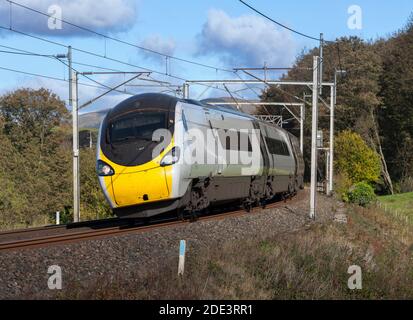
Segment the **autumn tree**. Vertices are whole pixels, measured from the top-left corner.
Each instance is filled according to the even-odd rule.
[[[413,176],[413,50],[413,21],[406,28],[398,33],[389,40],[386,50],[384,53],[383,72],[381,78],[381,90],[380,95],[383,102],[379,112],[380,124],[384,145],[384,153],[389,162],[389,169],[393,177],[398,180],[406,179]]]
[[[387,190],[393,193],[393,186],[391,178],[388,172],[386,158],[382,151],[382,135],[377,118],[377,114],[382,102],[380,95],[381,88],[380,79],[383,72],[383,52],[386,47],[384,39],[374,42],[364,41],[358,37],[339,38],[335,43],[328,43],[324,49],[324,81],[333,81],[336,69],[345,69],[347,74],[338,77],[336,116],[335,121],[337,131],[352,130],[360,134],[364,141],[379,154],[381,162],[381,174]],[[306,52],[302,52],[292,69],[284,76],[282,80],[299,80],[312,81],[312,74],[313,56],[319,55],[318,47]],[[297,102],[297,97],[302,98],[304,93],[311,94],[308,88],[272,86],[264,90],[261,98],[265,101],[276,101]],[[310,148],[311,108],[307,108],[305,131],[305,156],[307,167],[310,162]],[[319,128],[329,128],[329,111],[320,102]],[[321,97],[327,102],[329,98],[330,90],[323,90]],[[278,115],[281,111],[273,108],[269,111]],[[309,166],[305,172],[309,173]],[[261,109],[261,113],[267,112]]]
[[[0,97],[0,116],[3,120],[2,129],[2,145],[9,145],[8,154],[0,154],[3,165],[2,176],[9,181],[10,190],[17,195],[19,200],[12,205],[9,200],[14,198],[8,193],[2,195],[3,203],[8,203],[5,214],[23,217],[19,223],[30,225],[36,221],[44,223],[48,214],[62,209],[64,204],[70,203],[70,178],[71,174],[70,155],[63,142],[67,137],[62,130],[67,120],[68,112],[63,101],[59,99],[56,95],[45,89],[34,90],[30,89],[20,89]]]
[[[373,184],[378,182],[380,177],[381,167],[380,158],[376,151],[368,146],[363,140],[360,135],[354,132],[347,130],[342,132],[337,136],[335,145],[336,159],[335,163],[338,173],[343,175],[348,178],[351,184],[356,184],[362,182],[367,182]]]

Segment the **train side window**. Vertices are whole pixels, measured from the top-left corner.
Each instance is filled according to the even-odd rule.
[[[286,156],[290,156],[290,154],[287,143],[284,141],[283,142],[283,147],[284,151],[283,155]]]
[[[183,124],[185,131],[188,131],[188,126],[185,114],[183,110],[182,111],[182,118]]]
[[[247,134],[239,132],[241,131],[229,130],[225,130],[225,135],[223,131],[219,133],[219,138],[221,142],[223,148],[227,150],[234,151],[252,152],[252,146],[250,136]],[[247,141],[247,146],[244,146],[245,141]]]
[[[284,141],[280,141],[280,140],[267,137],[265,138],[270,153],[274,155],[286,156],[290,156],[290,151],[289,153],[288,147]]]
[[[252,146],[249,134],[238,132],[238,141],[239,151],[248,152],[252,152]],[[247,141],[247,145],[245,149],[245,147],[243,144],[245,143],[245,139]]]
[[[231,138],[230,136],[226,136],[226,150],[231,150]]]

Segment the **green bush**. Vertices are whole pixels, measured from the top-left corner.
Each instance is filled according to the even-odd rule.
[[[354,132],[348,130],[340,133],[336,139],[336,160],[335,165],[339,174],[345,176],[350,184],[348,185],[346,189],[351,186],[360,182],[377,183],[379,180],[381,172],[381,163],[380,158],[376,151],[370,148],[362,138],[360,135]]]
[[[356,204],[363,207],[366,207],[376,200],[376,196],[374,190],[372,186],[365,182],[361,182],[356,184],[352,187],[350,189],[347,193],[344,198],[344,200],[350,203]]]

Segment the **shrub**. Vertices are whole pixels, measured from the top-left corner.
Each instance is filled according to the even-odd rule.
[[[336,164],[338,172],[349,179],[351,185],[352,185],[365,181],[369,183],[375,183],[379,181],[381,170],[381,165],[380,158],[376,151],[370,148],[365,142],[360,135],[348,130],[340,133],[336,140]]]
[[[345,201],[364,207],[366,207],[376,200],[376,196],[374,190],[371,185],[365,182],[361,182],[356,184],[349,190],[344,198]]]

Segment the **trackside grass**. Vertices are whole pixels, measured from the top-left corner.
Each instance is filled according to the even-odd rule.
[[[357,207],[347,207],[348,224],[332,222],[325,224],[314,224],[295,232],[283,234],[262,234],[254,238],[246,238],[240,241],[189,249],[184,278],[177,277],[177,261],[168,261],[152,270],[144,272],[137,272],[131,277],[115,276],[110,279],[103,276],[85,290],[75,285],[61,298],[114,299],[413,299],[413,226],[394,218],[378,208],[365,209]],[[359,265],[362,270],[362,290],[349,290],[347,283],[350,276],[347,272],[351,265]]]
[[[400,194],[389,196],[384,196],[379,198],[379,202],[382,208],[387,212],[400,218],[406,217],[407,221],[411,224],[413,224],[413,193],[403,193],[405,194]]]

